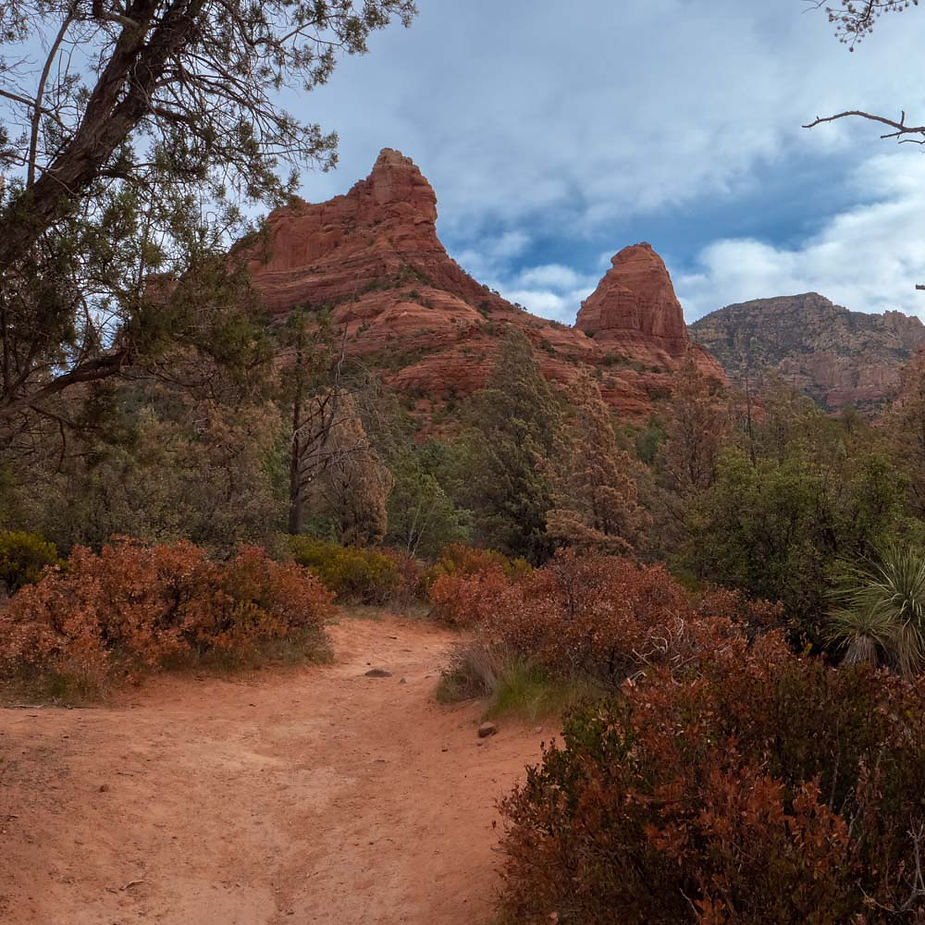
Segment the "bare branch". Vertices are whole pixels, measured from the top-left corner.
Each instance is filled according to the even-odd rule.
[[[905,124],[905,110],[901,114],[901,119],[897,121],[889,118],[859,110],[852,110],[825,117],[816,117],[813,122],[804,125],[801,127],[809,129],[821,124],[833,122],[844,118],[855,117],[866,119],[891,127],[895,131],[879,136],[884,139],[898,137],[909,134],[916,134],[925,135],[925,125],[910,126]]]

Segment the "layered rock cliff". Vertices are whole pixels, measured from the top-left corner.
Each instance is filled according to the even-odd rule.
[[[752,383],[771,370],[812,397],[826,410],[837,411],[849,404],[872,414],[894,396],[900,385],[899,370],[925,342],[925,327],[919,319],[894,311],[872,314],[851,311],[814,292],[799,295],[757,300],[731,305],[709,314],[692,325],[690,334],[719,360],[730,379],[741,384],[750,376]]]
[[[593,338],[605,355],[623,354],[635,362],[670,370],[689,357],[705,372],[720,380],[724,377],[721,368],[705,349],[691,341],[679,302],[665,264],[649,243],[643,242],[623,249],[612,258],[610,268],[592,294],[582,302],[576,321],[576,328]]]
[[[295,308],[329,309],[336,327],[347,329],[347,352],[377,370],[388,384],[426,403],[475,390],[485,382],[496,352],[509,327],[524,332],[533,342],[544,376],[563,383],[573,381],[583,369],[594,372],[607,399],[627,418],[642,418],[671,392],[672,375],[688,356],[718,380],[724,378],[721,369],[703,349],[691,343],[665,265],[648,244],[621,250],[597,291],[582,305],[575,328],[532,316],[471,278],[447,253],[436,233],[436,195],[413,161],[396,151],[384,148],[369,175],[346,194],[317,205],[298,200],[269,214],[261,238],[238,243],[234,251],[246,260],[269,313],[280,319]]]

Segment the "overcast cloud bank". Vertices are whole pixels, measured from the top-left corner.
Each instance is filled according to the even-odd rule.
[[[610,255],[626,245],[647,239],[666,258],[690,320],[729,302],[815,289],[853,309],[922,311],[913,285],[925,278],[925,228],[920,217],[925,162],[915,146],[888,147],[871,123],[840,123],[806,131],[799,126],[814,116],[854,107],[925,117],[925,57],[920,54],[925,11],[915,9],[890,19],[852,56],[835,39],[824,14],[802,0],[649,0],[644,4],[589,0],[564,5],[546,0],[467,0],[420,0],[421,15],[410,30],[393,29],[376,36],[369,56],[345,61],[330,86],[305,98],[301,114],[340,131],[341,167],[331,175],[306,174],[303,193],[315,202],[343,191],[368,171],[380,147],[397,147],[416,160],[439,194],[440,233],[455,257],[474,275],[540,314],[572,321],[580,301],[593,289]],[[792,203],[782,203],[779,191],[812,174]]]

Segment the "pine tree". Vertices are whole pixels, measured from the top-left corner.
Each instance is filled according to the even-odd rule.
[[[542,375],[529,341],[522,333],[510,332],[503,343],[485,388],[476,393],[470,408],[470,418],[459,488],[459,502],[474,511],[476,537],[486,544],[535,563],[542,563],[553,553],[554,545],[546,529],[546,516],[552,505],[548,471],[561,414],[561,403]]]
[[[612,553],[624,553],[633,548],[645,516],[638,503],[637,490],[632,474],[632,460],[617,445],[610,412],[596,383],[586,375],[570,388],[569,403],[572,413],[557,440],[551,480],[554,508],[548,513],[547,522],[549,535],[570,545],[595,548]]]

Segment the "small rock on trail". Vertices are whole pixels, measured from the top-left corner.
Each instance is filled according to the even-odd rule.
[[[498,730],[496,724],[489,722],[483,722],[478,728],[478,736],[481,738],[486,738],[495,735]]]
[[[365,672],[365,677],[376,678],[386,678],[392,676],[392,672],[382,668],[373,668]]]

